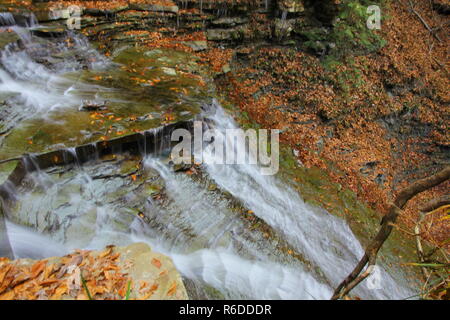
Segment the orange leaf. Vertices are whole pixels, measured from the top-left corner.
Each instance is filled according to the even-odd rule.
[[[160,268],[162,264],[161,264],[160,260],[159,260],[155,258],[153,258],[151,262],[153,265],[159,269]]]
[[[59,282],[59,279],[49,279],[42,281],[38,284],[41,286],[45,286],[53,284]]]
[[[47,261],[45,260],[37,262],[32,266],[31,273],[32,271],[32,278],[36,278],[44,269],[46,265]]]
[[[49,298],[52,300],[60,300],[62,295],[66,293],[67,292],[67,288],[66,284],[62,284],[62,285],[58,287],[55,291],[55,293]]]
[[[169,289],[167,293],[168,296],[173,296],[171,295],[175,294],[177,287],[177,286],[176,282],[173,282],[173,283]]]
[[[12,290],[9,291],[4,294],[0,295],[0,300],[13,300],[15,295],[14,291]]]

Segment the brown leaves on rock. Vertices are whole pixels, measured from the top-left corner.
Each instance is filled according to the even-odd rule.
[[[21,299],[88,299],[88,295],[82,284],[82,275],[92,299],[123,299],[126,293],[129,279],[126,273],[122,272],[118,265],[120,254],[114,252],[114,247],[110,246],[99,254],[89,251],[77,251],[64,257],[38,261],[31,265],[25,260],[10,261],[4,258],[0,260],[0,300]]]

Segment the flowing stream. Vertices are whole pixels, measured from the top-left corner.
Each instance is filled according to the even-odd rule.
[[[307,205],[295,191],[276,177],[262,176],[255,165],[203,165],[201,180],[173,170],[162,148],[158,154],[143,154],[141,158],[122,156],[112,159],[30,172],[20,186],[7,189],[16,199],[14,206],[4,205],[7,218],[6,229],[15,258],[40,258],[63,254],[75,248],[101,249],[108,244],[124,245],[137,241],[148,242],[154,249],[170,256],[185,279],[189,294],[194,298],[277,299],[328,299],[333,289],[352,269],[364,252],[361,245],[345,222],[323,210]],[[0,130],[6,132],[0,139],[2,158],[66,148],[98,140],[94,131],[86,128],[92,119],[84,120],[79,108],[85,99],[99,100],[108,99],[114,103],[112,112],[128,112],[127,89],[110,82],[97,84],[86,80],[85,72],[99,72],[116,64],[98,54],[82,37],[72,35],[71,45],[56,39],[46,40],[33,36],[31,31],[40,27],[35,23],[25,26],[14,25],[14,17],[0,13],[0,22],[20,39],[21,47],[14,43],[6,45],[0,55],[0,93],[5,105],[14,105],[14,110],[2,113],[6,120]],[[168,110],[193,117],[193,108],[188,106],[209,102],[209,110],[202,115],[208,118],[211,126],[221,131],[238,127],[231,117],[211,98],[193,98],[196,94],[170,96],[162,83],[161,91],[154,91],[143,101],[137,115],[156,118]],[[391,275],[381,266],[375,280],[362,284],[354,293],[368,299],[407,298],[415,293],[400,274]],[[39,134],[26,133],[37,126],[43,131],[48,127],[56,135],[66,127],[71,131],[49,146],[37,147]],[[254,229],[242,216],[242,211],[251,211],[260,221]],[[163,75],[158,68],[151,66],[151,77]],[[168,103],[157,108],[151,103],[156,100]],[[161,62],[166,57],[164,52],[156,52]],[[205,151],[203,156],[209,158],[216,156]],[[181,81],[180,86],[192,85]]]

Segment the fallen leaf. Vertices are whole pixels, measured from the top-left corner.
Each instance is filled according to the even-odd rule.
[[[160,268],[162,264],[161,264],[160,260],[159,260],[155,258],[153,258],[151,262],[153,265],[159,269]]]
[[[0,295],[0,300],[13,300],[15,296],[15,294],[13,290],[11,290],[9,291],[4,294]]]
[[[168,296],[173,296],[171,295],[175,294],[177,287],[177,286],[176,282],[173,282],[173,283],[169,289],[167,293]]]
[[[44,269],[46,265],[47,261],[45,260],[37,262],[32,266],[31,272],[32,272],[31,278],[36,278]]]

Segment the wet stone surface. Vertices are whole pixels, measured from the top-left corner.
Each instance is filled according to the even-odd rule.
[[[203,69],[196,63],[196,58],[183,53],[170,50],[149,50],[123,47],[109,59],[100,56],[82,39],[70,36],[56,46],[53,42],[31,36],[31,42],[25,51],[16,50],[2,53],[2,60],[6,68],[6,73],[2,76],[3,86],[14,98],[6,98],[0,106],[0,112],[5,115],[8,125],[8,136],[1,136],[1,159],[19,156],[24,153],[41,153],[65,147],[70,147],[116,137],[150,129],[178,121],[192,119],[200,110],[201,105],[210,101],[209,94],[210,88],[203,78]],[[93,101],[104,106],[101,110],[82,110],[87,101]],[[16,111],[11,112],[7,105],[13,105]]]

